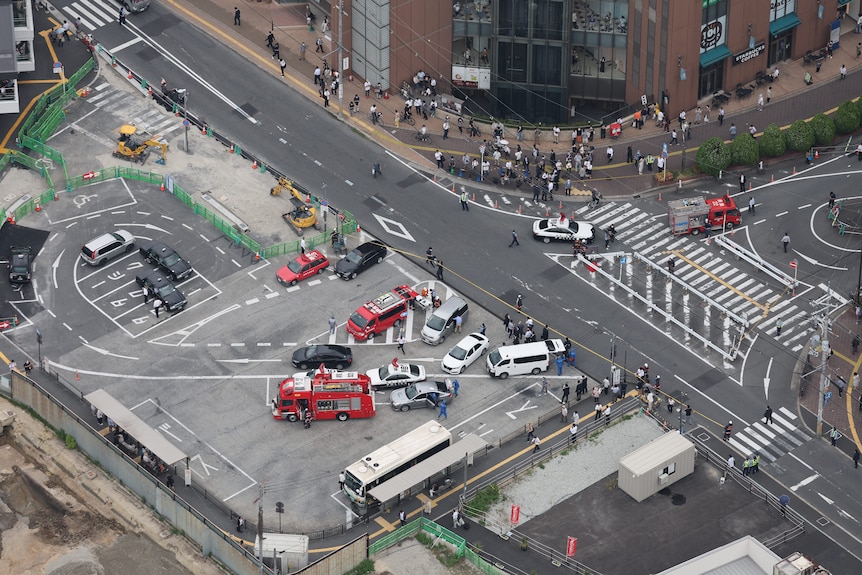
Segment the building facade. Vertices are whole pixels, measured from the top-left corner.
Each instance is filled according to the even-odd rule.
[[[387,0],[350,0],[345,3],[345,46],[348,50],[353,73],[385,88],[399,88],[420,70],[438,79],[440,87],[474,102],[483,111],[496,117],[551,124],[593,120],[640,105],[642,99],[662,103],[672,116],[721,91],[732,92],[785,62],[825,48],[830,39],[840,50],[842,33],[853,33],[862,0],[558,0],[484,0],[444,3],[409,0],[395,4]],[[850,42],[846,54],[855,54],[855,42]]]
[[[35,71],[35,60],[33,54],[33,44],[35,36],[32,0],[0,0],[0,113],[18,113],[20,109],[17,81],[19,73]]]

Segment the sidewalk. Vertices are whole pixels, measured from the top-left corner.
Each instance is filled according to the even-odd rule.
[[[855,46],[862,38],[849,28],[833,58],[825,60],[819,73],[813,64],[805,65],[803,60],[782,62],[779,66],[780,80],[760,86],[747,98],[739,99],[734,95],[726,105],[724,126],[718,126],[718,109],[711,110],[710,123],[692,124],[692,140],[685,153],[686,166],[693,166],[697,145],[712,137],[729,138],[729,125],[734,122],[739,133],[752,123],[760,133],[771,122],[783,126],[836,107],[845,101],[859,96],[858,81],[862,60],[855,57]],[[199,10],[198,15],[242,43],[254,45],[259,54],[272,57],[264,39],[272,29],[294,80],[308,78],[308,85],[294,84],[314,98],[313,70],[325,57],[332,66],[337,64],[336,42],[337,30],[321,31],[323,16],[316,6],[312,7],[317,17],[313,32],[305,23],[305,5],[282,5],[275,3],[245,1],[242,6],[242,26],[233,26],[234,0],[189,0]],[[477,159],[483,139],[491,140],[489,125],[482,124],[482,138],[469,139],[466,126],[463,134],[458,133],[456,116],[451,116],[449,138],[442,140],[442,124],[446,114],[439,111],[436,118],[416,119],[416,126],[394,127],[394,112],[403,108],[404,100],[396,93],[387,99],[365,98],[361,79],[347,77],[343,87],[343,117],[352,127],[368,134],[408,160],[434,171],[434,153],[438,148],[448,161],[453,156],[459,169],[464,154]],[[595,147],[596,156],[592,180],[582,182],[572,176],[574,186],[584,195],[594,188],[607,197],[632,197],[653,191],[657,185],[651,171],[638,176],[636,165],[625,162],[628,146],[636,153],[660,155],[663,143],[669,143],[671,137],[648,118],[641,130],[632,128],[629,117],[619,138],[601,139],[598,127],[591,145]],[[535,142],[542,155],[549,156],[553,150],[561,161],[570,147],[571,130],[562,130],[558,144],[554,144],[551,129],[545,130],[538,141],[534,142],[533,127],[525,125],[522,148],[528,156]],[[529,186],[503,185],[497,177],[477,184],[475,174],[465,173],[483,191],[532,195]],[[669,146],[668,170],[680,169],[683,157],[682,146]],[[383,114],[384,127],[371,125],[367,112],[373,100]],[[361,112],[350,118],[346,106],[356,93],[361,97]],[[420,143],[413,137],[424,122],[432,136],[430,143]],[[760,92],[766,99],[767,87],[771,87],[771,100],[760,113],[756,110]],[[505,135],[513,152],[518,143],[515,128],[506,128]],[[671,128],[679,128],[676,119],[680,111],[671,103],[666,113],[672,118]],[[606,164],[605,148],[611,144],[615,150],[614,162]],[[839,68],[843,63],[848,69],[848,81],[839,81]],[[803,79],[807,71],[815,78],[813,86],[805,87]],[[307,47],[305,61],[299,60],[299,47],[303,41]],[[330,107],[334,115],[340,112],[339,104],[334,97]],[[324,53],[315,52],[317,38],[322,38]],[[696,111],[687,109],[687,118],[693,123]],[[703,112],[711,101],[711,97],[700,101]],[[273,60],[271,70],[274,75],[279,73],[277,62]],[[726,175],[730,179],[740,172],[732,171]],[[400,79],[392,79],[393,86],[400,85]],[[492,158],[491,174],[496,171]]]

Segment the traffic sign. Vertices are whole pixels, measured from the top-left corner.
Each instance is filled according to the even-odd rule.
[[[95,171],[92,171],[85,173],[81,176],[84,180],[88,180],[93,179],[96,175]]]
[[[789,264],[791,269],[796,269],[798,265],[798,264],[797,260],[791,260]]]
[[[0,330],[7,329],[11,327],[11,323],[7,321],[3,321],[1,322],[0,323]]]

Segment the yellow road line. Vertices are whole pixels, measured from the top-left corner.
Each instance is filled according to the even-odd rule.
[[[768,312],[769,308],[769,304],[761,304],[737,288],[733,286],[715,274],[683,255],[681,251],[677,251],[676,256],[682,260],[700,271],[749,302],[756,306],[764,312]]]

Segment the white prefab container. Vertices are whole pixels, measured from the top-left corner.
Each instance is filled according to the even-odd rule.
[[[694,472],[696,453],[695,446],[684,436],[674,432],[669,432],[624,457],[619,461],[618,486],[635,500],[640,502]]]
[[[308,565],[308,557],[309,537],[305,535],[270,533],[264,532],[263,550],[263,559],[265,564],[271,568],[277,568],[279,573],[285,574],[297,571]],[[260,539],[256,535],[255,544],[255,555],[257,556],[260,550]]]

